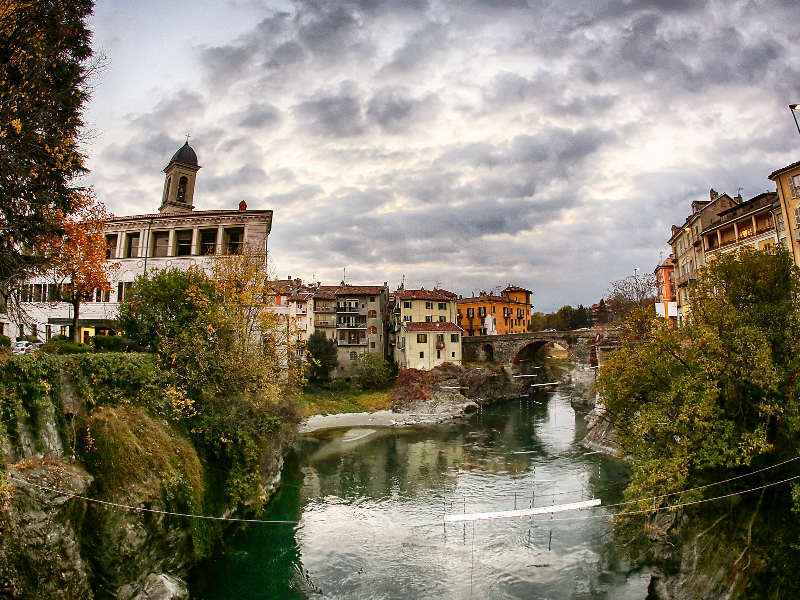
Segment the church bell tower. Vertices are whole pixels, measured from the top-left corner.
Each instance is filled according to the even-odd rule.
[[[188,137],[186,142],[173,156],[164,170],[165,174],[165,182],[161,205],[159,209],[159,213],[168,213],[189,212],[193,210],[193,194],[195,185],[196,173],[200,169],[195,151],[189,146]]]

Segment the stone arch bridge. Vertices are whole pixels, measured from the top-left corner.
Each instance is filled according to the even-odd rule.
[[[485,336],[463,336],[462,341],[462,357],[464,361],[481,361],[485,360],[509,364],[518,364],[523,356],[535,352],[544,345],[555,343],[565,348],[570,355],[579,363],[589,364],[590,346],[595,340],[597,332],[589,330],[580,331],[532,332]]]

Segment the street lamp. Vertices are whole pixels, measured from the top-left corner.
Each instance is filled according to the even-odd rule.
[[[799,135],[800,133],[800,123],[798,123],[798,119],[797,114],[799,110],[800,112],[800,105],[796,104],[791,104],[789,105],[788,105],[795,121],[796,126],[798,130]]]

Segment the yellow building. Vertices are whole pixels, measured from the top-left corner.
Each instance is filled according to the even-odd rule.
[[[777,187],[778,204],[782,215],[782,222],[778,226],[783,228],[786,240],[787,248],[790,252],[796,265],[800,266],[800,160],[771,173],[768,178],[775,182]]]
[[[533,307],[530,300],[532,292],[524,288],[513,286],[509,286],[502,291],[500,296],[483,293],[477,296],[459,299],[457,303],[457,322],[464,329],[465,335],[498,335],[528,331],[530,326]]]
[[[427,290],[422,289],[418,290],[398,290],[395,294],[395,307],[394,312],[398,322],[456,322],[456,303],[457,297],[455,293],[440,289]]]
[[[460,365],[462,359],[461,344],[462,330],[455,323],[435,321],[437,322],[403,322],[398,336],[396,351],[397,364],[400,369],[412,368],[423,370],[429,370],[446,362]]]

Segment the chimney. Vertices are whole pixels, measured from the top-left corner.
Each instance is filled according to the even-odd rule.
[[[719,194],[712,188],[710,188],[710,192],[709,193],[711,202],[712,201],[716,200],[719,196]]]
[[[245,200],[241,200],[238,206],[238,210],[241,211],[246,211],[247,209],[247,204]]]

